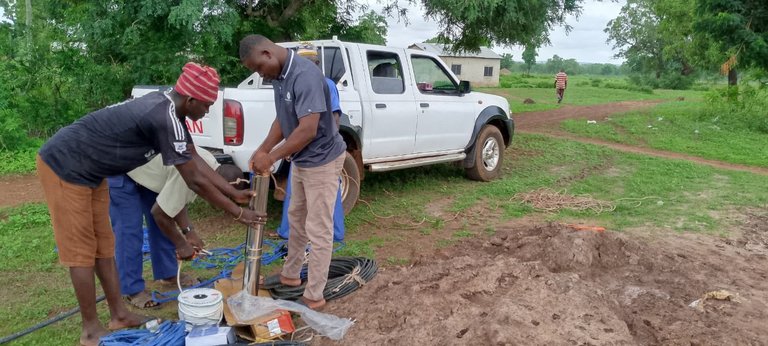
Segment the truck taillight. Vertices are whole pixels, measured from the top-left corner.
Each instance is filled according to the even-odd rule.
[[[224,106],[223,128],[224,138],[224,145],[237,146],[243,143],[244,124],[243,117],[243,112],[241,104],[237,101],[224,99]]]

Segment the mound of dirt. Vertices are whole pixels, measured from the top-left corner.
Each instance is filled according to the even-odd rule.
[[[676,236],[655,241],[610,232],[577,231],[554,223],[532,227],[499,230],[492,239],[471,239],[437,254],[424,255],[411,266],[385,269],[367,286],[352,295],[329,304],[325,312],[358,320],[341,344],[448,345],[525,345],[742,344],[768,344],[766,324],[768,295],[768,260],[744,257],[743,248],[725,245],[708,237]],[[738,295],[739,301],[708,301],[704,313],[687,306],[705,293],[717,289],[725,289]],[[313,344],[339,344],[316,338]]]

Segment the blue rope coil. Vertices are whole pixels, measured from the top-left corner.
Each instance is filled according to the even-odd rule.
[[[212,254],[207,256],[198,257],[193,260],[191,266],[200,269],[208,269],[221,268],[220,272],[215,276],[189,288],[212,287],[217,280],[231,277],[232,271],[243,258],[243,253],[245,249],[245,243],[232,248],[217,248],[208,250]],[[265,239],[263,244],[270,247],[272,251],[266,252],[262,255],[262,265],[268,265],[284,257],[287,253],[287,248],[285,240],[277,242],[267,239]],[[152,291],[152,300],[159,304],[174,301],[180,292],[177,289],[172,291],[164,292]]]
[[[186,334],[184,321],[175,322],[171,321],[165,321],[159,325],[158,331],[153,332],[146,329],[135,329],[119,331],[103,337],[100,340],[99,346],[184,346]]]

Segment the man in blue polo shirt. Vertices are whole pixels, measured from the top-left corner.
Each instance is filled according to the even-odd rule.
[[[249,35],[240,42],[240,58],[245,67],[272,82],[277,116],[265,140],[254,153],[251,159],[251,166],[255,173],[268,174],[272,166],[279,158],[290,157],[292,162],[291,181],[292,194],[289,209],[290,236],[288,242],[288,254],[280,276],[280,283],[290,286],[301,286],[300,272],[304,261],[306,243],[311,240],[312,248],[309,255],[307,284],[301,301],[314,310],[326,305],[323,293],[327,279],[332,252],[333,236],[333,211],[339,187],[339,179],[346,153],[346,145],[338,131],[337,123],[333,116],[329,88],[321,71],[310,61],[260,35]],[[277,146],[284,139],[284,144]]]

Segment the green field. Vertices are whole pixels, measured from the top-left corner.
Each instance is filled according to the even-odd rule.
[[[670,232],[701,232],[725,235],[741,213],[768,204],[768,177],[720,170],[683,161],[668,160],[618,152],[603,147],[533,135],[518,135],[513,146],[507,150],[503,178],[489,183],[479,183],[464,179],[462,170],[450,165],[443,165],[367,175],[360,203],[347,218],[347,244],[338,254],[376,257],[383,265],[399,265],[412,259],[407,255],[393,253],[412,246],[415,240],[425,241],[437,249],[450,246],[464,238],[492,235],[497,224],[524,217],[566,222],[584,221],[614,230],[652,229]],[[42,203],[0,210],[0,249],[5,259],[0,266],[0,275],[7,284],[0,287],[0,335],[7,335],[46,319],[76,305],[66,270],[58,265],[46,208]],[[534,190],[545,187],[567,194],[586,195],[616,206],[614,211],[564,211],[544,213],[514,199],[515,194]],[[209,248],[236,245],[244,240],[244,228],[202,202],[196,202],[191,210],[198,224],[210,225],[203,231]],[[79,336],[79,317],[73,317],[20,339],[15,345],[51,344],[51,340],[62,340],[56,344],[69,345]],[[167,318],[175,318],[176,308],[171,304],[151,313]],[[273,202],[270,206],[271,223],[268,228],[274,229],[281,205]],[[445,216],[436,217],[426,209],[435,204],[444,203]],[[216,270],[196,270],[197,275],[209,278]],[[99,304],[102,320],[106,321],[106,305]],[[268,273],[277,264],[263,269]]]
[[[700,101],[704,95],[704,91],[688,90],[655,90],[632,87],[624,77],[569,76],[569,83],[563,101],[559,106],[557,102],[553,82],[553,77],[538,75],[529,77],[511,76],[502,76],[500,80],[501,87],[495,88],[476,88],[477,91],[495,94],[505,97],[509,101],[513,114],[518,113],[556,109],[564,105],[592,105],[623,101],[642,100],[672,100],[682,97],[689,101]],[[531,98],[536,104],[524,104],[523,100]]]
[[[603,139],[616,142],[688,154],[726,162],[764,167],[768,167],[768,142],[764,133],[731,128],[713,119],[702,118],[701,114],[706,106],[704,103],[686,101],[660,104],[653,109],[614,116],[607,120],[593,124],[589,124],[582,120],[568,120],[562,123],[562,128],[568,132],[587,137]]]

